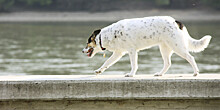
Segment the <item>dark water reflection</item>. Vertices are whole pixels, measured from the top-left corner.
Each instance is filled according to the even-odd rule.
[[[82,48],[84,47],[88,37],[93,30],[109,25],[111,23],[105,22],[94,22],[74,23],[70,23],[65,23],[0,23],[0,75],[7,75],[14,74],[12,75],[31,74],[51,74],[55,75],[74,74],[93,74],[93,71],[103,64],[106,59],[112,54],[107,52],[107,57],[103,58],[101,54],[96,55],[94,58],[90,59],[85,55],[81,53]],[[207,34],[210,34],[213,38],[210,45],[204,52],[198,53],[192,53],[196,60],[200,70],[200,73],[219,73],[220,71],[220,26],[220,22],[200,22],[196,23],[185,23],[191,36],[198,39]],[[139,69],[137,74],[152,74],[159,71],[163,67],[163,62],[158,48],[156,47],[150,49],[139,52]],[[190,65],[184,60],[177,55],[173,54],[172,59],[172,65],[167,74],[186,73],[192,73],[193,71]],[[126,55],[117,63],[105,72],[104,74],[123,74],[130,71],[130,65],[128,55]]]

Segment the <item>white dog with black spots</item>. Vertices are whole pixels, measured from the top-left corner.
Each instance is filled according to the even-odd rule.
[[[210,35],[205,36],[199,40],[193,39],[189,34],[185,26],[181,22],[177,21],[173,18],[168,16],[157,16],[153,17],[137,18],[131,19],[127,19],[121,20],[106,27],[102,29],[94,31],[88,40],[87,46],[83,49],[83,53],[87,53],[88,57],[92,57],[98,52],[102,52],[106,50],[113,52],[112,56],[98,69],[94,71],[97,75],[103,72],[108,68],[118,61],[121,57],[127,53],[129,54],[131,65],[131,71],[124,76],[128,77],[132,77],[135,75],[138,68],[138,51],[143,50],[149,48],[153,46],[159,46],[162,57],[164,62],[164,66],[162,70],[156,73],[155,72],[155,76],[161,76],[165,74],[168,70],[171,65],[171,55],[174,53],[187,60],[191,65],[194,71],[194,76],[197,76],[199,74],[199,70],[193,56],[188,52],[199,52],[204,50],[208,45],[211,39]]]

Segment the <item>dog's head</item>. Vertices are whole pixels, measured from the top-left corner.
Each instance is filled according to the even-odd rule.
[[[95,41],[96,38],[101,31],[100,28],[99,30],[95,30],[89,38],[86,46],[82,51],[82,52],[87,54],[88,57],[92,58],[96,53],[101,51],[101,49],[99,45],[98,46],[98,42]]]

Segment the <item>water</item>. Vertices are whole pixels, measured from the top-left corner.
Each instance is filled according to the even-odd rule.
[[[81,23],[67,22],[65,23],[0,23],[0,75],[70,75],[68,74],[74,75],[79,74],[84,75],[93,74],[94,69],[98,69],[111,54],[110,52],[107,52],[106,58],[102,58],[102,54],[98,54],[93,58],[91,59],[81,52],[82,48],[86,45],[87,40],[89,36],[93,30],[101,28],[112,23],[109,22],[85,22]],[[198,39],[207,34],[209,34],[213,36],[211,43],[207,49],[203,52],[197,53],[191,53],[195,58],[201,73],[220,73],[220,67],[220,22],[198,22],[196,23],[185,23],[191,36]],[[139,52],[139,68],[137,74],[153,74],[161,70],[163,66],[163,63],[158,47],[153,47],[153,48]],[[194,72],[188,62],[185,60],[174,54],[173,53],[172,60],[172,65],[167,74],[192,73]],[[130,64],[128,55],[125,55],[121,60],[107,70],[102,74],[124,74],[130,71]]]

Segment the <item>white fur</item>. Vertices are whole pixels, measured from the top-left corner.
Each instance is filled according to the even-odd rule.
[[[190,55],[189,51],[198,52],[204,50],[208,46],[211,36],[205,36],[200,40],[196,40],[190,37],[185,27],[181,30],[178,25],[172,17],[166,16],[159,16],[155,17],[150,17],[130,19],[124,19],[102,29],[100,33],[96,36],[96,42],[99,42],[99,37],[101,37],[102,46],[113,53],[111,57],[97,70],[94,72],[98,74],[104,72],[108,68],[119,60],[124,54],[128,53],[129,55],[132,69],[131,69],[130,73],[126,74],[127,77],[131,77],[134,76],[138,68],[138,64],[137,61],[138,57],[137,52],[141,50],[149,48],[153,46],[159,46],[162,57],[164,61],[164,65],[163,69],[159,72],[154,75],[156,76],[160,76],[166,73],[171,65],[171,56],[173,52],[185,59],[190,63],[193,68],[195,77],[198,73],[199,75],[199,70],[193,56]],[[99,44],[95,49],[92,56],[93,56],[98,52],[102,51]]]

